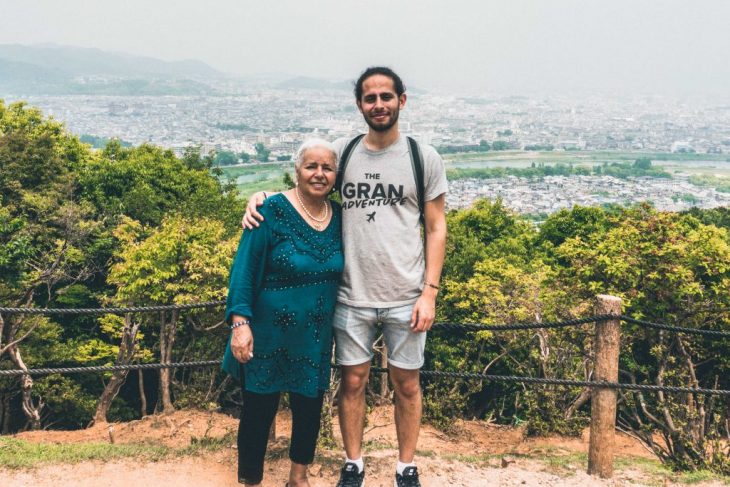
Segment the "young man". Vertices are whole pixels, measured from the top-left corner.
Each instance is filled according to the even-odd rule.
[[[421,146],[423,173],[423,216],[425,244],[421,237],[421,213],[418,200],[418,190],[408,142],[400,133],[398,123],[399,114],[406,104],[405,86],[399,76],[387,67],[371,67],[361,74],[355,85],[356,104],[369,127],[367,134],[354,146],[342,177],[343,239],[345,266],[333,323],[336,345],[336,358],[342,374],[338,406],[340,426],[346,453],[338,487],[362,487],[366,470],[361,456],[365,411],[365,389],[369,375],[377,324],[381,323],[388,352],[388,368],[395,395],[395,418],[399,448],[395,479],[395,487],[420,487],[414,458],[420,427],[422,408],[419,370],[423,364],[426,333],[432,326],[435,315],[435,304],[444,257],[446,233],[444,202],[447,185],[443,161],[431,146]],[[260,193],[253,196],[243,222],[256,226],[256,207],[262,200]],[[350,141],[341,139],[334,142],[340,156]]]

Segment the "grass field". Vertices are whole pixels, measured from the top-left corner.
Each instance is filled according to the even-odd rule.
[[[651,159],[654,166],[663,168],[668,172],[675,174],[681,173],[691,175],[708,175],[724,178],[730,177],[730,156],[723,154],[701,154],[655,153],[616,151],[561,151],[539,152],[513,151],[459,154],[448,154],[444,158],[448,168],[471,168],[510,167],[521,168],[530,167],[533,163],[546,165],[565,164],[581,165],[589,167],[599,164],[618,162],[632,162],[639,158],[647,157]]]
[[[293,167],[291,163],[269,163],[267,164],[254,164],[230,167],[222,167],[223,177],[224,180],[233,182],[242,196],[247,197],[251,194],[258,191],[279,191],[286,188],[283,182],[283,177],[285,172],[293,173]]]

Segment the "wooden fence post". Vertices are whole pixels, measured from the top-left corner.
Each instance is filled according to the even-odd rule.
[[[591,396],[591,419],[588,464],[588,473],[603,478],[612,478],[613,470],[617,393],[616,389],[600,388],[593,388]],[[595,326],[594,351],[595,357],[593,381],[599,381],[618,382],[618,365],[620,346],[620,318],[607,321],[597,322]],[[621,315],[621,298],[607,295],[598,295],[595,307],[595,315],[616,314]]]

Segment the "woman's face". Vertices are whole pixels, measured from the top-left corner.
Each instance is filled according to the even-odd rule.
[[[304,195],[315,198],[324,198],[329,194],[335,182],[336,176],[336,166],[334,154],[325,148],[314,147],[307,150],[304,154],[303,161],[297,171],[297,180],[299,191]]]

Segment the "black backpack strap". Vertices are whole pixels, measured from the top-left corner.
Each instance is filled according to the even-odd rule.
[[[366,134],[359,134],[350,141],[346,146],[341,156],[338,166],[336,181],[332,191],[341,191],[345,170],[352,152],[355,147],[360,141],[364,136]]]
[[[418,143],[412,137],[408,136],[407,138],[409,147],[409,151],[417,190],[418,204],[421,224],[425,225],[424,208],[425,191],[424,172],[422,157]]]

